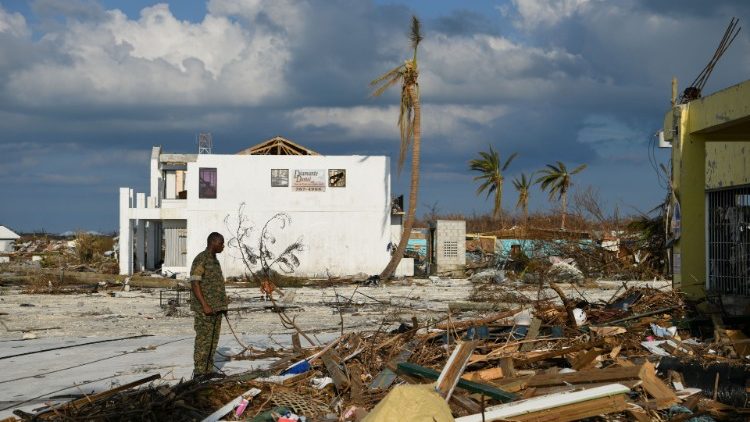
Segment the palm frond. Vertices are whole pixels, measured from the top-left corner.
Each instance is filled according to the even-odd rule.
[[[421,32],[421,23],[416,16],[412,16],[411,30],[409,38],[410,38],[412,47],[415,50],[415,54],[419,44],[423,39]]]
[[[582,164],[570,172],[569,174],[573,175],[578,173],[584,170],[587,166],[586,164]]]
[[[502,168],[502,171],[505,171],[513,160],[514,159],[517,157],[518,153],[514,153],[510,155],[510,156],[506,161]]]

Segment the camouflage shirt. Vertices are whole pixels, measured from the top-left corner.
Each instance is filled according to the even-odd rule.
[[[200,289],[208,305],[214,310],[226,310],[228,305],[224,279],[219,261],[216,258],[210,251],[204,250],[195,257],[192,264],[190,272],[190,278],[191,282],[199,282]],[[193,298],[191,306],[192,310],[196,312],[202,312],[202,308],[200,303],[197,299]]]

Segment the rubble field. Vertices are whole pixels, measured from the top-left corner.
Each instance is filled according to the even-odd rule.
[[[694,318],[689,305],[664,281],[603,281],[581,285],[548,283],[542,286],[510,282],[436,278],[398,281],[374,287],[351,283],[283,289],[265,301],[258,288],[228,287],[231,305],[222,329],[215,365],[221,376],[191,379],[193,331],[186,290],[134,288],[123,284],[94,286],[88,294],[76,290],[65,294],[23,293],[23,287],[5,288],[0,296],[0,359],[8,369],[0,380],[0,416],[13,420],[242,420],[265,421],[310,420],[351,421],[420,420],[496,421],[649,420],[681,421],[748,420],[748,343],[741,332],[721,325],[721,318]]]

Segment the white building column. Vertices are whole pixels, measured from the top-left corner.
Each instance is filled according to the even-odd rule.
[[[135,267],[137,271],[145,271],[145,226],[146,220],[142,219],[137,220],[135,245],[136,251],[136,265]],[[140,210],[145,208],[146,205],[145,200],[145,193],[136,193],[136,208]]]
[[[132,205],[132,190],[128,188],[120,188],[119,215],[119,270],[121,275],[128,275],[132,274],[132,260],[133,254],[132,223],[129,217],[129,210]]]

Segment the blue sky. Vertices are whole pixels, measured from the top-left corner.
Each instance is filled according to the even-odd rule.
[[[397,155],[397,90],[377,99],[370,98],[367,82],[410,56],[407,36],[410,15],[416,14],[423,19],[425,40],[420,51],[420,86],[423,103],[423,174],[420,204],[437,204],[441,212],[485,213],[492,203],[476,195],[467,162],[491,143],[504,156],[519,152],[506,174],[504,208],[512,212],[516,199],[510,180],[523,172],[529,174],[556,160],[589,166],[576,180],[576,189],[596,188],[608,208],[618,207],[627,213],[654,208],[664,193],[648,160],[649,142],[669,106],[671,77],[676,76],[683,89],[706,64],[731,16],[738,16],[743,24],[750,15],[747,1],[541,0],[474,1],[423,0],[406,2],[379,0],[224,0],[157,2],[144,0],[0,0],[0,199],[0,223],[21,231],[116,230],[117,221],[117,188],[125,185],[144,192],[148,185],[148,153],[156,143],[173,152],[193,152],[198,131],[211,131],[217,153],[231,153],[278,134],[326,154]],[[706,93],[743,81],[750,72],[750,40],[745,29],[717,67],[706,87]],[[535,189],[531,195],[532,210],[551,207],[545,194]],[[394,181],[394,192],[406,192],[407,172]],[[668,150],[655,151],[659,161],[668,161]]]

